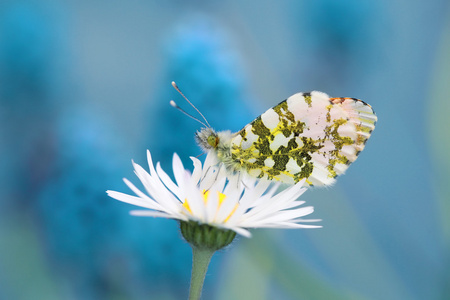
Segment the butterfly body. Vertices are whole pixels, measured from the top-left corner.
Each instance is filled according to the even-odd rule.
[[[337,176],[344,173],[350,164],[355,160],[365,144],[375,126],[377,118],[370,106],[362,101],[354,98],[331,98],[324,93],[314,91],[310,93],[297,93],[267,111],[236,133],[228,131],[217,132],[208,127],[197,132],[196,137],[198,143],[205,151],[213,151],[217,157],[226,167],[231,172],[245,172],[254,177],[280,181],[285,183],[294,184],[305,178],[308,185],[332,185]]]

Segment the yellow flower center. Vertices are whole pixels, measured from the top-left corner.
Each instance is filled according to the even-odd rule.
[[[218,192],[219,202],[217,209],[217,211],[219,210],[223,202],[226,198],[226,195],[220,192]],[[210,192],[209,190],[203,190],[202,192],[203,200],[205,205],[207,204]],[[182,205],[191,215],[192,213],[192,211],[190,207],[187,199],[185,199],[184,203]],[[231,212],[223,222],[227,222],[237,209],[238,208],[238,204],[237,203]]]

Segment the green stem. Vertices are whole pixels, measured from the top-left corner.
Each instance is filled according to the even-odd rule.
[[[202,248],[198,248],[194,246],[192,247],[193,253],[193,264],[192,269],[190,289],[189,300],[199,300],[201,295],[204,281],[207,269],[211,259],[215,251],[210,249]]]

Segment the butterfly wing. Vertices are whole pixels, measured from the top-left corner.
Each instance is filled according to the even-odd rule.
[[[233,136],[231,140],[231,159],[252,176],[260,178],[265,178],[292,184],[306,178],[308,184],[320,186],[332,184],[337,176],[344,173],[350,164],[355,161],[358,155],[363,149],[366,142],[375,126],[377,118],[370,106],[362,101],[354,98],[331,98],[324,93],[315,91],[310,93],[299,93],[290,97],[276,106],[268,110]]]

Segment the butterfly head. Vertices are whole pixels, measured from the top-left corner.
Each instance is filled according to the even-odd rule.
[[[219,137],[216,131],[215,132],[212,128],[206,127],[207,128],[203,128],[199,131],[197,131],[195,137],[198,144],[205,150],[216,149],[219,143]]]

